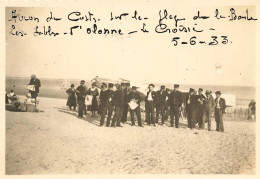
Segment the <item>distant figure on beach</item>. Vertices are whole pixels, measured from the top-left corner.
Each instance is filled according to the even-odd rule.
[[[112,121],[111,127],[122,127],[120,123],[121,123],[122,115],[123,115],[124,105],[124,92],[123,92],[125,88],[125,86],[126,85],[122,84],[118,86],[116,91],[114,93],[114,99],[113,103],[115,106],[115,111]]]
[[[31,92],[31,97],[35,99],[36,99],[37,96],[38,98],[39,90],[40,86],[41,88],[41,83],[39,79],[35,77],[37,76],[34,74],[31,75],[31,81],[30,79],[29,85],[34,85],[34,89],[35,88],[33,92],[33,90],[29,90],[30,94]]]
[[[133,126],[135,125],[134,114],[135,113],[136,113],[138,124],[139,127],[143,127],[142,125],[141,118],[141,114],[140,105],[141,99],[140,95],[137,91],[137,87],[136,86],[132,86],[132,92],[127,96],[127,100],[128,104],[129,104],[133,103],[134,105],[135,106],[130,106],[131,124]]]
[[[196,108],[196,104],[197,100],[196,102],[197,95],[195,94],[195,90],[192,88],[190,88],[188,96],[186,99],[186,109],[188,125],[188,128],[192,129],[195,128],[196,116],[197,109]]]
[[[202,129],[203,125],[203,107],[204,101],[206,98],[203,94],[203,89],[201,88],[199,88],[197,98],[197,120],[199,127],[199,129]]]
[[[155,86],[154,84],[149,84],[148,89],[150,90],[147,93],[147,94],[145,98],[146,104],[146,109],[145,107],[147,119],[145,120],[147,120],[147,124],[150,125],[152,123],[155,127],[155,121],[154,110],[157,100],[157,95],[155,91],[153,90]]]
[[[9,104],[9,98],[7,92],[5,92],[5,104]]]
[[[216,102],[215,109],[215,115],[216,127],[216,131],[223,132],[224,132],[224,128],[223,119],[222,117],[225,112],[226,106],[226,104],[225,99],[220,97],[221,96],[221,92],[220,91],[216,91],[215,93],[216,95],[215,104]]]
[[[106,85],[104,82],[102,91],[100,93],[100,106],[101,114],[100,127],[103,126],[106,114],[107,114],[106,128],[110,126],[110,122],[113,111],[114,110],[113,101],[114,92],[113,91],[113,84],[111,83],[110,82],[108,86],[109,88],[107,90],[107,83]]]
[[[124,96],[124,103],[125,101],[124,106],[123,113],[121,121],[124,123],[127,122],[127,117],[129,109],[129,108],[127,100],[127,96],[131,93],[130,83],[128,82],[124,83],[122,83],[125,87],[124,92],[123,90]]]
[[[251,100],[250,104],[249,102],[248,115],[248,120],[253,119],[255,119],[256,103],[256,101],[255,100]]]
[[[204,100],[203,113],[203,118],[201,127],[203,130],[205,126],[205,122],[207,122],[208,131],[212,130],[211,129],[211,118],[213,111],[215,107],[215,101],[209,90],[206,90],[205,95],[206,95],[206,99]]]
[[[98,111],[98,103],[97,98],[99,95],[98,88],[97,90],[96,84],[94,81],[92,84],[92,87],[89,88],[88,93],[89,95],[93,96],[92,99],[92,100],[91,104],[90,109],[92,113],[91,117],[92,116],[93,117],[95,116],[95,112]]]
[[[166,88],[167,95],[165,101],[166,99],[165,106],[166,113],[165,116],[165,120],[168,120],[169,114],[170,116],[169,102],[170,89],[168,88]]]
[[[183,102],[182,94],[179,90],[179,84],[174,84],[174,89],[171,93],[169,97],[170,109],[171,120],[170,121],[171,127],[173,127],[175,122],[175,127],[178,128],[179,126],[180,109],[181,109]]]
[[[161,121],[162,123],[160,124],[164,125],[165,118],[166,118],[165,116],[167,111],[168,105],[165,103],[168,103],[167,99],[169,95],[167,91],[166,93],[165,87],[166,86],[162,85],[160,90],[158,92],[157,90],[157,95],[158,101],[157,99],[156,114],[156,123],[159,124],[159,116],[161,113]]]
[[[85,104],[85,100],[87,92],[86,91],[85,82],[86,81],[82,80],[81,79],[80,86],[77,87],[76,91],[78,106],[79,106],[78,109],[78,117],[83,118],[83,110],[84,112],[86,107]]]
[[[76,111],[76,105],[77,107],[76,100],[76,90],[74,84],[71,84],[70,88],[66,90],[67,95],[68,93],[67,107],[68,105],[71,111],[72,106],[74,111],[75,109]]]

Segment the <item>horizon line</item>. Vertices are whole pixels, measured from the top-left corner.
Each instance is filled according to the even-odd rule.
[[[180,83],[178,84],[185,85],[200,85],[204,86],[208,85],[213,86],[228,86],[243,87],[252,87],[256,88],[256,86],[254,85],[231,85],[219,84],[221,85],[213,84],[195,84],[189,83],[191,84],[187,83]],[[40,79],[50,79],[63,80],[67,79],[72,80],[82,80],[79,78],[60,78],[56,77],[52,78],[43,77]],[[150,82],[151,83],[158,84],[170,85],[174,85],[174,83],[166,83],[154,82]],[[19,77],[9,76],[5,76],[5,78],[26,78],[30,79],[30,77]],[[86,79],[83,80],[87,80],[91,81],[91,79],[84,78]],[[149,82],[144,82],[144,84],[148,84],[150,83]],[[95,78],[94,76],[92,79]]]

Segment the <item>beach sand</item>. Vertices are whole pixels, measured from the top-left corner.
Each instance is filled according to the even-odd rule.
[[[131,123],[123,124],[123,128],[99,127],[99,116],[93,118],[88,115],[87,118],[81,119],[77,118],[77,112],[71,111],[65,106],[66,100],[63,99],[41,98],[39,109],[44,110],[44,113],[38,113],[6,112],[6,174],[10,175],[23,174],[255,174],[255,122],[248,122],[224,121],[225,133],[220,133],[215,131],[215,122],[212,118],[212,127],[213,131],[209,132],[207,130],[187,129],[187,125],[186,120],[180,120],[181,125],[179,129],[168,127],[170,121],[166,121],[166,127],[160,126],[155,127],[146,125],[142,128],[128,125]]]

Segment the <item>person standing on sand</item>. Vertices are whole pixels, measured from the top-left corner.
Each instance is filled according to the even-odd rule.
[[[76,104],[77,106],[76,101],[76,90],[74,86],[74,84],[71,84],[70,88],[66,90],[66,92],[69,96],[68,95],[67,105],[68,107],[69,105],[70,111],[72,106],[74,107],[73,110],[76,110]]]
[[[110,122],[114,107],[112,104],[113,94],[114,94],[113,89],[113,84],[109,83],[109,89],[107,89],[107,85],[105,84],[103,84],[103,89],[101,93],[100,94],[100,106],[102,106],[101,110],[101,114],[100,127],[103,126],[106,114],[108,114],[107,120],[106,123],[106,127],[108,127],[110,126]]]
[[[256,105],[256,101],[255,100],[251,100],[250,104],[249,102],[248,113],[248,119],[247,117],[248,120],[253,119],[255,119]]]
[[[125,100],[124,98],[125,103],[124,104],[124,108],[122,117],[121,121],[124,123],[127,122],[127,116],[129,109],[129,107],[127,101],[127,96],[131,93],[130,84],[129,82],[125,83],[122,83],[126,86],[125,88],[123,92],[124,92],[124,96]]]
[[[81,79],[80,86],[77,87],[76,91],[78,106],[79,104],[78,111],[78,117],[83,118],[83,110],[84,112],[86,107],[85,104],[86,92],[85,82],[86,81],[82,80]]]
[[[215,104],[216,102],[215,111],[215,115],[216,127],[216,131],[223,132],[224,132],[224,127],[222,115],[225,113],[226,106],[225,99],[220,97],[221,96],[221,92],[220,91],[216,91],[215,93],[216,95]]]
[[[167,96],[166,95],[165,108],[166,112],[165,116],[165,120],[169,120],[168,119],[170,112],[169,105],[169,101],[170,89],[168,88],[166,88]]]
[[[163,125],[164,125],[166,110],[167,110],[166,106],[168,94],[165,89],[165,87],[166,86],[162,85],[160,90],[158,91],[157,92],[158,101],[157,99],[156,117],[156,122],[158,125],[159,119],[159,114],[161,114],[162,120],[161,118],[162,124]]]
[[[92,115],[90,116],[95,117],[95,112],[98,111],[98,103],[97,98],[99,95],[98,88],[97,90],[96,84],[94,81],[92,84],[92,87],[89,88],[88,93],[88,94],[92,96],[91,108],[92,114]]]
[[[179,90],[179,86],[180,85],[176,84],[174,86],[174,91],[172,91],[169,97],[170,110],[171,122],[170,120],[171,126],[172,128],[174,124],[174,120],[175,122],[175,127],[177,128],[179,127],[179,123],[180,109],[182,105],[183,101],[182,94]]]
[[[148,89],[149,87],[149,92],[148,90],[147,94],[145,98],[146,103],[146,107],[145,111],[146,109],[147,120],[147,124],[150,125],[151,123],[155,126],[154,112],[154,108],[156,104],[157,100],[157,95],[155,91],[153,91],[154,87],[155,87],[154,84],[149,84]]]
[[[192,129],[195,128],[196,116],[196,94],[194,92],[196,91],[192,88],[190,88],[188,97],[186,99],[186,109],[188,125],[188,128]]]
[[[209,90],[206,90],[205,95],[206,93],[206,99],[204,100],[203,109],[204,113],[203,111],[203,115],[201,127],[203,130],[205,126],[205,122],[207,121],[208,125],[208,131],[212,130],[211,129],[211,119],[212,113],[215,107],[215,102],[213,96],[211,95]]]
[[[197,121],[199,125],[199,129],[202,129],[203,117],[203,108],[204,100],[207,98],[203,95],[202,91],[203,93],[203,89],[201,88],[199,88],[197,98],[197,108],[196,106],[197,110],[197,115],[196,113],[197,117]]]
[[[38,98],[39,90],[40,86],[41,88],[41,83],[39,79],[35,77],[37,76],[34,74],[31,75],[31,81],[30,79],[29,85],[34,85],[35,90],[33,91],[29,90],[30,94],[31,92],[31,97],[35,99],[36,99],[37,96]]]
[[[140,95],[137,91],[136,92],[137,88],[136,86],[132,86],[132,91],[127,97],[127,102],[131,103],[132,102],[137,104],[137,107],[135,109],[131,109],[131,108],[130,106],[131,122],[132,124],[130,125],[134,126],[135,124],[134,117],[134,113],[136,113],[137,118],[138,122],[138,126],[143,127],[141,121],[141,114],[140,105],[141,99]]]
[[[115,90],[113,102],[115,106],[115,113],[113,118],[112,121],[111,127],[115,127],[115,125],[118,127],[122,127],[120,123],[122,118],[124,107],[124,92],[123,92],[125,88],[125,86],[126,85],[122,84],[118,86],[116,92]]]

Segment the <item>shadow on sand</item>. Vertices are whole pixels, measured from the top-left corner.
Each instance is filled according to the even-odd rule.
[[[100,121],[99,120],[101,119],[96,116],[97,117],[91,117],[90,115],[86,115],[86,113],[83,118],[78,117],[78,113],[76,109],[76,111],[68,109],[69,108],[61,107],[53,107],[58,110],[57,111],[71,115],[78,118],[79,119],[86,121],[97,126],[99,126]]]

